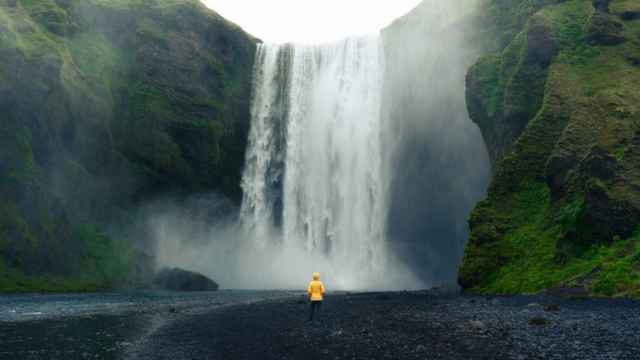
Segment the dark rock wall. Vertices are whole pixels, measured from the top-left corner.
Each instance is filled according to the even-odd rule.
[[[505,46],[475,63],[467,77],[467,98],[471,117],[481,128],[491,154],[495,173],[487,199],[476,208],[471,217],[471,236],[460,274],[460,283],[465,287],[487,292],[533,292],[552,287],[582,286],[586,291],[603,295],[638,296],[640,287],[638,253],[638,225],[640,209],[636,151],[638,133],[640,72],[633,60],[640,52],[640,24],[624,15],[639,8],[636,1],[574,1],[542,2],[517,26]],[[532,2],[514,1],[501,13],[484,12],[488,19],[516,12]],[[501,1],[489,1],[491,9]]]
[[[238,201],[241,196],[240,181],[249,122],[251,80],[256,40],[196,1],[129,1],[23,0],[11,1],[1,0],[0,5],[0,225],[0,259],[6,266],[32,274],[50,273],[66,275],[75,272],[87,253],[86,244],[73,234],[78,226],[92,223],[116,233],[131,221],[128,209],[161,193],[189,194],[195,192],[217,190]]]

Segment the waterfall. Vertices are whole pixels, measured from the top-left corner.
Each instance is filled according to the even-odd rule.
[[[252,119],[246,163],[242,184],[244,195],[240,217],[245,233],[255,247],[269,254],[280,251],[295,254],[302,266],[290,266],[286,263],[275,264],[270,271],[285,273],[302,269],[307,272],[299,275],[306,279],[312,271],[320,271],[338,287],[354,289],[367,287],[390,288],[419,287],[417,280],[392,256],[385,238],[386,213],[388,206],[388,177],[382,170],[381,97],[385,66],[381,37],[375,36],[351,38],[334,44],[311,46],[260,44],[258,48],[254,73],[254,88],[251,113]]]
[[[473,15],[475,0],[457,0],[444,2],[426,1],[377,34],[317,46],[258,44],[254,66],[250,129],[242,184],[243,198],[237,221],[236,210],[221,224],[211,216],[197,216],[201,205],[183,212],[184,203],[150,211],[151,227],[157,242],[158,262],[166,266],[180,267],[208,274],[226,287],[250,289],[298,289],[306,284],[312,272],[319,271],[330,289],[412,289],[455,284],[468,233],[467,219],[474,205],[485,197],[490,171],[487,151],[478,127],[469,119],[465,98],[465,79],[468,69],[482,53]]]

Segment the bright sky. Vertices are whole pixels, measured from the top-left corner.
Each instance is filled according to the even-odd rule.
[[[274,42],[278,43],[291,42],[310,44],[334,41],[352,35],[360,35],[373,33],[387,25],[397,18],[405,14],[422,1],[420,0],[201,0],[208,6],[229,20],[237,24],[250,34],[267,42]]]

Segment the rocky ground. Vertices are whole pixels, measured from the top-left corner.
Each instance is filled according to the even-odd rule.
[[[322,308],[321,320],[313,323],[307,322],[308,306],[304,298],[294,296],[194,313],[177,309],[155,314],[125,315],[36,322],[0,323],[0,358],[5,359],[172,359],[410,359],[640,359],[640,302],[621,300],[564,299],[550,297],[494,297],[450,295],[433,292],[411,293],[360,293],[328,296]],[[20,353],[11,350],[22,349]]]
[[[143,359],[439,359],[640,359],[640,302],[593,300],[563,300],[541,297],[526,297],[490,298],[475,296],[449,296],[430,293],[375,293],[329,296],[324,305],[321,322],[307,323],[307,303],[302,299],[275,300],[186,318],[159,329],[141,343],[134,358]]]

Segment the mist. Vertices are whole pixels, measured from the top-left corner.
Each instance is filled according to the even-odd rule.
[[[415,289],[454,284],[468,234],[467,219],[473,206],[485,196],[490,170],[487,152],[479,130],[468,118],[465,101],[465,74],[480,52],[473,42],[472,3],[463,0],[447,2],[426,1],[380,33],[322,45],[260,44],[256,55],[249,141],[242,185],[244,194],[241,206],[229,210],[227,201],[216,195],[203,195],[185,202],[161,202],[145,208],[145,221],[155,241],[159,266],[181,267],[208,275],[227,288],[292,289],[303,287],[312,272],[319,271],[332,289],[351,290],[376,289],[384,290]]]
[[[478,57],[482,49],[477,46],[473,14],[477,1],[425,1],[410,14],[400,19],[383,31],[387,61],[385,78],[383,112],[386,136],[385,172],[391,174],[390,198],[387,239],[396,253],[422,280],[432,284],[456,283],[457,271],[468,235],[467,219],[473,206],[485,196],[490,174],[490,165],[485,144],[478,128],[468,117],[465,99],[465,77],[468,69]]]
[[[284,246],[276,242],[265,242],[261,245],[256,246],[255,234],[250,232],[238,222],[239,210],[230,200],[219,194],[206,194],[194,195],[186,199],[165,199],[152,202],[140,209],[136,215],[143,227],[141,232],[151,236],[155,242],[156,261],[159,267],[177,267],[199,272],[216,280],[223,288],[246,289],[299,289],[305,285],[313,271],[320,271],[324,281],[331,285],[331,290],[359,290],[388,288],[389,280],[398,282],[395,289],[414,289],[416,281],[408,271],[402,274],[403,264],[389,264],[388,267],[395,270],[390,273],[373,273],[357,271],[351,266],[349,276],[340,276],[342,272],[324,255],[310,252],[302,246],[298,247]],[[272,234],[276,239],[279,234]]]

